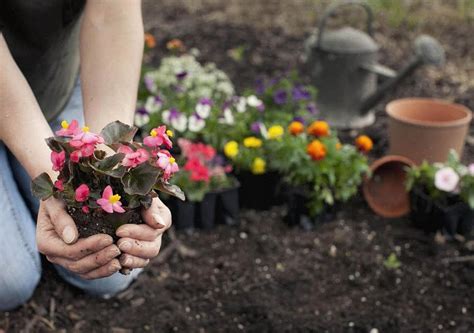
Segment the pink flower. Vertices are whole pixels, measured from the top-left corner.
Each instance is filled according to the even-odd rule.
[[[51,161],[53,165],[52,169],[55,171],[59,171],[63,168],[65,161],[66,158],[65,151],[62,151],[58,153],[54,151],[52,151],[51,154]]]
[[[149,157],[149,154],[145,149],[141,148],[136,151],[135,151],[130,147],[125,145],[121,145],[118,150],[119,153],[124,153],[125,155],[124,159],[122,160],[122,164],[123,166],[133,168],[147,161]]]
[[[60,192],[64,191],[64,187],[63,180],[61,179],[57,179],[54,183],[54,187],[60,191]]]
[[[439,169],[435,174],[435,187],[440,190],[443,191],[447,192],[451,192],[455,191],[458,185],[460,178],[458,174],[450,167],[446,167]]]
[[[93,155],[95,149],[95,145],[91,144],[85,144],[78,150],[73,151],[70,155],[70,158],[72,162],[78,163],[80,158],[83,157],[88,157]]]
[[[104,143],[104,139],[99,135],[91,132],[90,131],[88,127],[83,127],[81,131],[78,133],[74,135],[69,143],[72,147],[76,148],[80,148],[84,146],[85,145],[90,145],[94,146],[98,144]]]
[[[85,184],[81,184],[75,191],[75,200],[79,202],[83,202],[87,200],[89,196],[90,192],[89,187]]]
[[[166,125],[165,127],[164,125],[157,128],[152,129],[150,132],[150,136],[145,137],[143,141],[145,145],[153,148],[154,147],[158,147],[164,144],[166,148],[170,149],[171,147],[172,149],[172,143],[169,137],[168,133],[171,134],[171,132],[166,130]]]
[[[83,207],[81,208],[84,213],[86,214],[90,213],[90,209],[87,205],[83,205],[85,206],[81,206]]]
[[[73,136],[79,133],[80,132],[79,125],[77,120],[72,120],[70,124],[65,120],[64,119],[61,123],[61,129],[55,132],[57,136]]]
[[[168,180],[171,176],[171,175],[179,171],[179,168],[175,160],[168,151],[164,150],[163,150],[157,153],[158,158],[157,162],[157,166],[161,168],[164,172],[163,179]]]
[[[111,187],[109,184],[104,190],[101,198],[97,200],[97,204],[100,205],[103,210],[109,213],[113,213],[114,211],[120,213],[124,213],[125,211],[122,207],[121,208],[122,204],[120,201],[121,197],[117,194],[114,195]]]

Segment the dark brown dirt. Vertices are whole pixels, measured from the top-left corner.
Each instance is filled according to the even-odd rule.
[[[138,210],[134,210],[121,214],[115,213],[111,214],[93,211],[90,213],[85,213],[81,210],[73,207],[68,207],[68,213],[70,214],[77,226],[80,238],[84,238],[101,233],[107,234],[113,237],[115,241],[119,240],[115,234],[116,229],[121,225],[126,223],[131,224],[142,224],[144,222]]]
[[[435,332],[474,332],[474,301],[471,294],[474,281],[474,261],[450,262],[452,258],[473,254],[474,246],[470,243],[437,244],[432,237],[412,227],[407,219],[386,220],[375,216],[366,206],[359,195],[355,200],[341,207],[333,221],[311,232],[287,227],[283,222],[284,206],[265,212],[245,211],[242,215],[242,225],[236,228],[222,226],[210,232],[179,236],[183,243],[199,252],[198,258],[184,258],[174,255],[164,264],[153,263],[129,290],[109,301],[94,299],[65,284],[48,267],[38,289],[30,302],[18,310],[0,315],[0,327],[10,332],[26,331],[159,332],[378,332]],[[155,64],[164,53],[164,43],[171,38],[181,38],[188,47],[198,47],[201,51],[201,59],[215,62],[229,73],[239,88],[249,86],[259,75],[272,75],[277,71],[301,65],[302,43],[310,27],[289,34],[279,23],[265,27],[236,23],[229,17],[228,22],[208,19],[222,10],[216,5],[207,12],[191,11],[180,1],[166,3],[147,1],[145,14],[147,28],[156,34],[159,47],[148,59]],[[461,101],[473,108],[472,53],[474,49],[473,25],[439,17],[416,29],[403,24],[395,30],[379,17],[375,38],[382,45],[381,58],[385,64],[399,69],[411,53],[410,43],[418,33],[427,32],[440,39],[447,50],[448,63],[441,69],[426,68],[419,71],[386,97],[376,108],[378,119],[376,124],[364,131],[375,139],[374,158],[386,152],[386,120],[382,108],[388,100],[405,96],[429,96]],[[242,62],[236,62],[227,56],[228,49],[245,44],[246,51]],[[387,269],[382,262],[394,252],[402,265],[397,269]],[[464,158],[468,161],[474,161],[474,149],[468,144]],[[248,3],[264,7],[274,1]],[[344,133],[348,139],[356,135],[356,131]]]

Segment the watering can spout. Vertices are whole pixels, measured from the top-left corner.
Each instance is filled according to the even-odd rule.
[[[409,75],[422,65],[428,64],[438,66],[444,65],[445,59],[445,55],[444,50],[437,40],[430,36],[426,35],[421,35],[414,41],[415,55],[408,64],[397,73],[390,69],[379,64],[366,64],[360,67],[364,69],[375,73],[388,79],[381,84],[377,90],[360,103],[360,110],[362,113],[367,112],[372,108],[384,97],[385,93],[393,88]]]

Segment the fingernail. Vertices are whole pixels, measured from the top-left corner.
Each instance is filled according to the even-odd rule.
[[[153,214],[153,219],[154,217],[155,222],[161,226],[161,228],[165,227],[166,225],[161,215],[157,214]]]
[[[131,263],[131,259],[128,257],[126,257],[123,261],[123,266],[129,266]]]
[[[131,249],[132,245],[130,242],[126,241],[120,244],[119,245],[119,249],[123,251],[127,251]]]
[[[74,241],[75,237],[75,233],[73,228],[69,226],[65,227],[62,233],[62,237],[64,242],[68,244],[72,243]]]
[[[110,257],[114,258],[115,257],[119,255],[120,253],[121,255],[121,253],[119,249],[114,247],[113,249],[112,249],[108,252]]]
[[[117,236],[122,238],[127,237],[131,236],[130,235],[130,232],[126,229],[122,229],[124,230],[120,230],[117,232]]]
[[[111,273],[116,272],[121,269],[121,268],[120,264],[116,263],[114,263],[110,265],[109,270]]]

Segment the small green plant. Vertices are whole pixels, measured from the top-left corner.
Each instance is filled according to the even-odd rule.
[[[401,263],[397,257],[398,256],[394,253],[391,253],[384,261],[383,263],[386,268],[390,270],[394,270],[399,268],[401,267]]]

